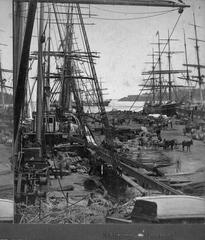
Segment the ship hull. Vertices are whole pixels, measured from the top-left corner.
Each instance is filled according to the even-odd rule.
[[[85,106],[97,106],[97,103],[92,103],[94,102],[89,103],[85,102],[82,104]],[[103,100],[103,105],[106,106],[108,106],[111,101],[112,100],[105,100],[104,102]]]
[[[177,108],[181,105],[178,103],[166,103],[168,104],[156,105],[148,105],[143,108],[143,112],[145,112],[147,114],[160,114],[170,116],[172,116],[177,114]]]

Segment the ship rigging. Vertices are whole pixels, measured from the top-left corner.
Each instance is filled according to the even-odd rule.
[[[53,169],[49,163],[48,158],[54,158],[58,148],[63,148],[69,151],[74,149],[85,156],[90,154],[92,156],[93,150],[100,159],[97,164],[104,165],[115,176],[111,179],[117,179],[121,177],[122,171],[119,158],[114,148],[112,130],[105,109],[102,90],[100,87],[95,67],[95,61],[98,56],[92,51],[89,43],[82,11],[79,3],[114,4],[123,4],[141,6],[160,6],[179,7],[181,12],[186,5],[179,3],[168,1],[117,1],[113,2],[103,1],[72,1],[60,7],[56,3],[65,3],[64,0],[52,2],[40,0],[41,1],[32,0],[28,2],[17,0],[14,3],[14,120],[15,190],[15,195],[16,201],[28,201],[28,198],[41,195],[42,186],[47,185],[49,176],[61,174],[56,172],[56,165]],[[94,123],[99,122],[102,129],[102,136],[98,138],[92,134],[92,119],[95,119]],[[89,108],[85,113],[84,106],[85,101],[86,103],[94,102],[98,108],[98,113],[93,116]],[[35,45],[38,50],[31,51],[34,37],[33,34],[35,26],[37,29],[37,37],[38,41]],[[34,98],[36,98],[36,108],[30,116],[28,109],[32,109],[31,104]],[[57,31],[57,48],[51,47]],[[33,67],[36,63],[36,73],[32,75]],[[37,7],[41,10],[37,18]],[[80,37],[81,46],[77,41]],[[78,29],[78,35],[76,35],[76,26]],[[32,116],[32,121],[28,118]],[[118,180],[116,185],[120,185]],[[54,29],[53,33],[50,32]]]

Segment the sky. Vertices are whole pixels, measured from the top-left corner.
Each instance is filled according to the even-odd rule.
[[[156,42],[157,40],[156,32],[159,31],[161,38],[167,38],[168,34],[168,28],[171,33],[179,15],[178,10],[167,14],[151,18],[143,19],[113,21],[109,20],[92,19],[92,22],[96,24],[95,26],[87,26],[87,30],[90,42],[91,48],[100,52],[100,58],[97,62],[96,67],[98,75],[108,90],[109,95],[105,96],[108,98],[118,98],[133,94],[137,94],[140,88],[138,84],[142,83],[141,71],[150,70],[150,65],[145,63],[151,61],[151,56],[147,56],[152,53],[152,48],[155,46],[150,44],[152,42]],[[171,42],[171,49],[178,51],[184,51],[183,34],[183,27],[185,30],[186,36],[192,38],[194,37],[194,33],[193,26],[188,24],[193,23],[193,11],[195,12],[197,24],[203,27],[198,29],[198,38],[205,40],[205,0],[188,0],[183,2],[191,5],[191,7],[184,10],[177,25],[173,34],[173,38],[181,40],[177,42]],[[91,6],[91,13],[98,14],[98,18],[136,18],[149,15],[139,15],[141,14],[132,15],[128,13],[157,12],[156,11],[170,10],[170,8],[121,6]],[[182,69],[182,64],[185,63],[184,54],[178,54],[172,57],[172,62],[173,68]],[[187,39],[188,57],[190,63],[196,63],[195,55],[194,42]],[[205,43],[200,43],[200,54],[201,64],[205,64]],[[164,59],[165,69],[167,64],[167,59]],[[116,12],[127,12],[128,14],[115,13]],[[104,11],[109,9],[109,12]]]
[[[148,18],[140,18],[146,16],[157,15],[159,11],[170,11],[170,8],[149,7],[127,6],[116,6],[90,5],[90,14],[97,14],[97,18],[91,17],[85,21],[96,25],[86,27],[87,32],[91,48],[94,51],[100,52],[100,57],[97,61],[96,68],[99,79],[103,82],[103,87],[108,88],[106,98],[110,98],[114,99],[123,97],[128,95],[140,93],[138,84],[142,83],[143,78],[141,74],[142,71],[150,70],[151,66],[144,63],[152,60],[150,56],[153,46],[149,43],[157,41],[156,31],[159,31],[160,37],[167,38],[168,30],[171,32],[176,22],[179,15],[178,11],[173,11],[159,16],[155,16]],[[198,29],[198,38],[205,40],[205,0],[184,0],[184,2],[191,5],[191,8],[186,8],[182,14],[173,34],[173,38],[179,39],[180,41],[171,43],[172,50],[181,51],[184,49],[183,42],[183,27],[185,30],[187,38],[194,37],[194,33],[193,26],[188,24],[193,23],[193,11],[195,12],[197,25],[203,26]],[[0,0],[0,43],[9,45],[6,47],[0,45],[3,68],[12,69],[12,0]],[[173,68],[182,69],[182,64],[185,63],[184,54],[179,54],[172,57],[172,62]],[[194,42],[187,39],[188,54],[189,62],[196,63],[195,55]],[[200,43],[200,54],[201,64],[205,64],[205,43]],[[163,67],[167,67],[166,58],[163,59]],[[109,19],[119,19],[117,20],[104,20],[100,18]]]
[[[1,52],[0,51],[1,57],[2,67],[6,69],[12,70],[12,60],[13,62],[12,53],[12,1],[10,0],[0,0],[0,48]],[[12,86],[12,75],[4,72],[3,77],[8,79],[7,85]],[[8,46],[1,45],[2,44],[6,44]]]

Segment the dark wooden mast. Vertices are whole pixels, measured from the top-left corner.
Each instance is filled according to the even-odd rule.
[[[43,99],[43,90],[44,82],[43,63],[43,53],[42,55],[43,48],[43,44],[45,40],[43,35],[44,27],[44,20],[43,22],[44,14],[44,5],[42,2],[40,5],[40,18],[39,27],[38,46],[38,67],[37,86],[37,113],[36,117],[37,119],[36,123],[37,127],[36,132],[36,138],[39,144],[42,145],[42,132],[43,114],[43,103],[42,105]]]

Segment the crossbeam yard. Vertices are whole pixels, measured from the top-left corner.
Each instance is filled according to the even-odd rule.
[[[39,4],[40,2],[51,3],[69,3],[88,4],[92,4],[111,5],[123,5],[142,6],[147,6],[166,7],[176,7],[176,8],[180,7],[184,8],[186,7],[190,7],[189,5],[182,3],[181,2],[172,0],[173,1],[167,0],[38,0]],[[16,2],[27,2],[30,0],[13,0]]]

